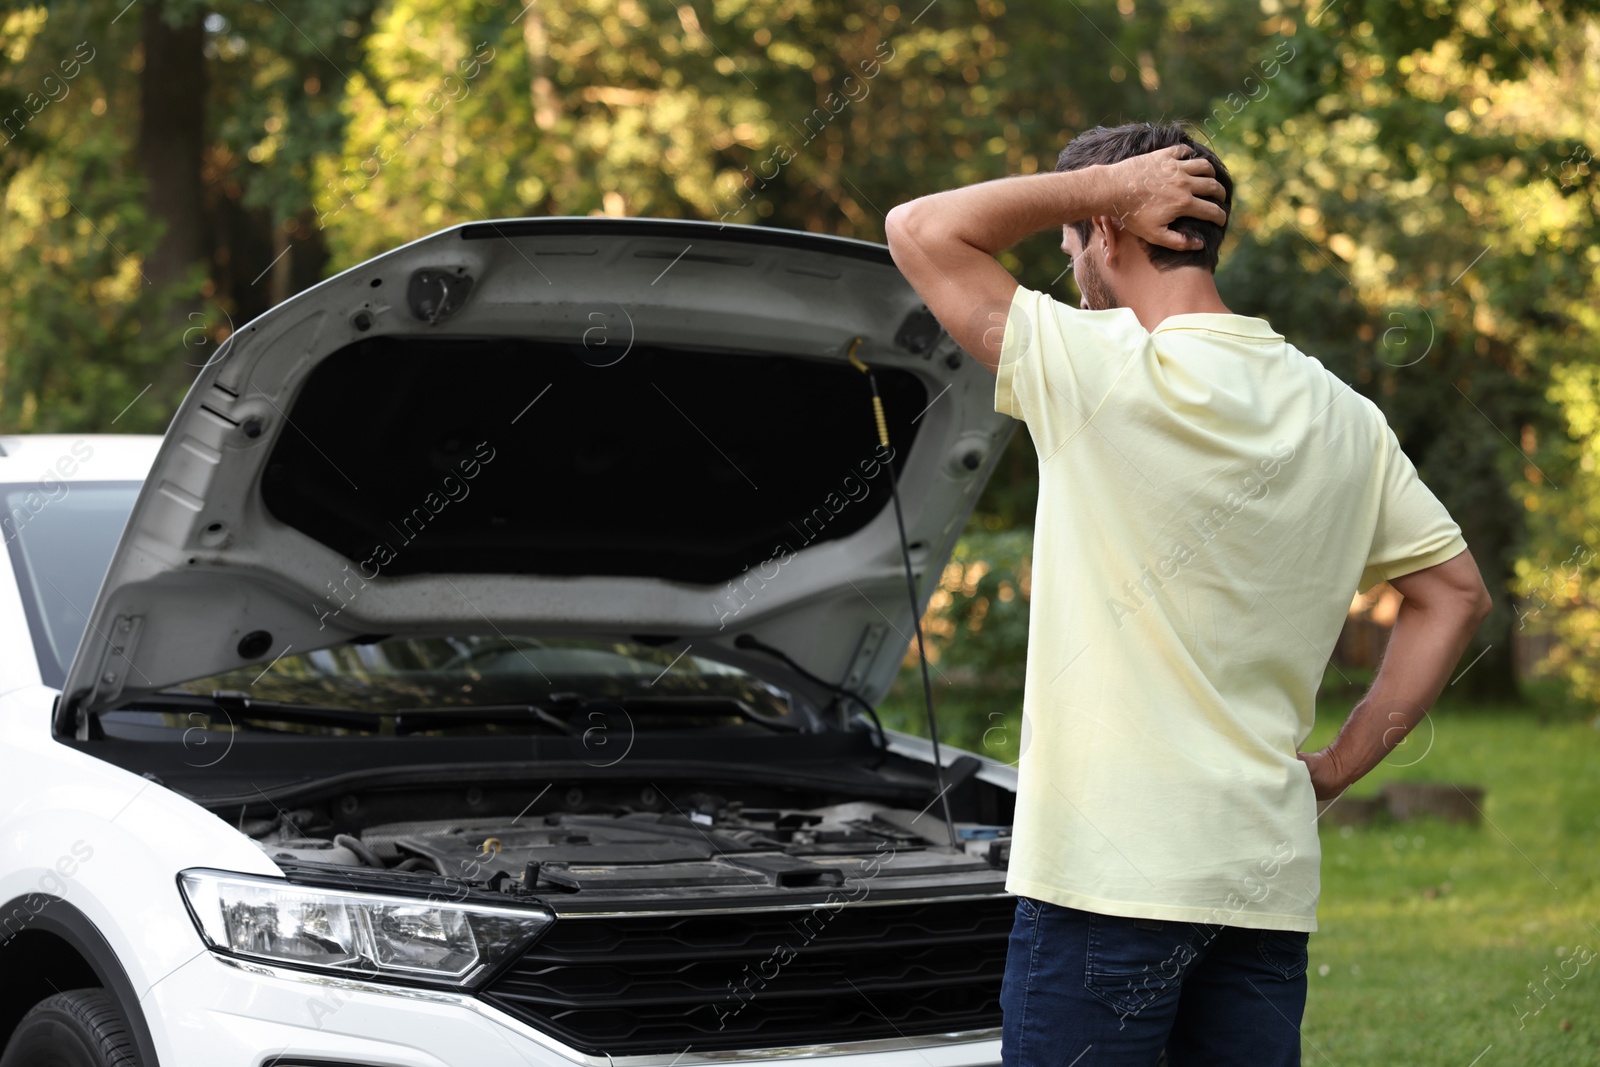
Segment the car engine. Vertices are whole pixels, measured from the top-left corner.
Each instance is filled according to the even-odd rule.
[[[358,835],[308,836],[289,813],[273,823],[247,828],[263,850],[281,862],[346,865],[420,872],[505,890],[505,879],[514,879],[524,893],[609,896],[694,890],[748,891],[842,886],[870,862],[873,878],[901,882],[922,880],[950,888],[953,881],[993,882],[1008,860],[1009,827],[956,823],[960,849],[951,849],[946,824],[932,814],[865,801],[800,810],[757,807],[701,795],[688,810],[584,813],[561,811],[513,817],[410,820],[365,826]]]

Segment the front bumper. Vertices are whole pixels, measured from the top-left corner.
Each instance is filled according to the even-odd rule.
[[[830,1067],[991,1067],[1000,1063],[1000,1043],[997,1031],[782,1049],[696,1052],[691,1046],[672,1056],[596,1057],[573,1050],[472,996],[436,991],[397,988],[247,963],[203,952],[155,984],[141,1001],[163,1067],[455,1067],[470,1062],[475,1067],[658,1067],[747,1063],[777,1066],[823,1061]]]

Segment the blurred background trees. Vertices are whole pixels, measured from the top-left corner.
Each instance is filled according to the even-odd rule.
[[[456,222],[521,215],[643,215],[728,220],[881,239],[883,212],[922,192],[1050,167],[1069,136],[1096,124],[1187,118],[1231,165],[1239,201],[1218,282],[1235,312],[1260,315],[1382,407],[1423,477],[1460,521],[1498,602],[1472,650],[1469,691],[1500,702],[1519,694],[1517,647],[1533,647],[1582,699],[1600,698],[1600,498],[1593,470],[1600,447],[1600,248],[1593,157],[1600,148],[1600,2],[1435,3],[1422,0],[986,0],[899,4],[864,0],[541,0],[531,5],[437,0],[138,0],[130,5],[0,1],[0,431],[162,431],[196,370],[231,331],[303,287],[376,253]],[[1019,708],[1036,472],[1026,432],[1017,434],[929,611],[928,625],[951,706],[952,738],[973,744]],[[1046,233],[1005,254],[1022,283],[1076,302],[1057,241]]]

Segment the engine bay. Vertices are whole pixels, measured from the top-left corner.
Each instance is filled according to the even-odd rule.
[[[312,808],[278,812],[278,818],[243,821],[240,828],[281,866],[362,867],[364,877],[384,870],[398,879],[422,876],[513,895],[590,901],[766,894],[822,890],[856,883],[867,871],[875,885],[992,891],[1002,881],[1009,856],[1010,826],[957,820],[955,848],[935,804],[921,811],[874,801],[845,801],[806,807],[775,806],[695,790],[675,798],[644,788],[646,804],[587,810],[381,821],[336,833]]]

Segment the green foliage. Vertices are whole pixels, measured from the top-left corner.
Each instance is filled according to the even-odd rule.
[[[1032,529],[988,530],[971,526],[946,567],[923,620],[941,740],[1009,761],[1016,759],[1024,678],[1022,650],[1026,647],[1031,570]],[[924,736],[928,734],[924,696],[913,643],[896,683],[881,711],[886,726]]]
[[[1240,192],[1235,224],[1249,235],[1225,255],[1218,281],[1234,309],[1261,314],[1381,406],[1419,472],[1460,523],[1498,606],[1467,655],[1488,654],[1475,674],[1481,696],[1514,700],[1511,655],[1517,562],[1530,542],[1545,542],[1548,514],[1518,507],[1524,480],[1540,478],[1523,454],[1558,430],[1563,417],[1545,393],[1561,351],[1594,350],[1597,337],[1579,312],[1596,293],[1597,187],[1588,168],[1593,111],[1584,102],[1600,83],[1600,65],[1588,44],[1598,29],[1591,4],[1433,7],[1350,2],[1328,5],[1290,36],[1295,53],[1266,93],[1225,130],[1218,149],[1234,166]]]
[[[941,671],[987,687],[1014,687],[1020,684],[1016,650],[1025,644],[1028,624],[1028,596],[1031,591],[1032,529],[1023,528],[1010,530],[974,530],[962,539],[944,570],[939,588],[932,597],[927,635]]]
[[[68,194],[71,176],[30,163],[9,185],[13,214],[0,240],[0,255],[10,267],[0,278],[0,392],[0,426],[19,432],[47,432],[92,426],[127,432],[158,432],[165,428],[175,396],[140,396],[170,362],[186,358],[181,331],[163,326],[168,308],[197,291],[202,281],[197,274],[188,285],[152,293],[139,270],[138,252],[150,243],[150,228],[137,201],[137,181],[112,178],[114,159],[89,153],[119,147],[111,136],[87,147],[78,160],[104,166],[104,176],[81,192]]]
[[[197,293],[205,280],[199,271],[184,282],[158,290],[148,284],[140,266],[157,235],[140,204],[142,182],[132,165],[127,128],[103,119],[118,88],[114,56],[92,42],[79,18],[47,16],[40,8],[0,14],[0,46],[10,61],[3,72],[4,91],[23,100],[29,116],[19,135],[0,149],[0,175],[5,181],[0,224],[0,346],[0,432],[37,432],[94,429],[128,432],[160,432],[181,395],[164,388],[144,393],[174,365],[204,363],[185,346],[185,330],[203,323],[174,320],[171,312]]]
[[[276,224],[310,215],[317,163],[340,146],[345,136],[345,117],[341,110],[350,79],[358,77],[364,38],[369,29],[376,0],[322,0],[265,4],[224,0],[193,5],[208,12],[206,53],[211,84],[208,94],[217,178],[237,184],[241,208],[263,210]]]
[[[1580,546],[1600,544],[1593,478],[1595,299],[1600,267],[1593,102],[1600,94],[1599,2],[1433,5],[1367,0],[978,1],[970,5],[812,0],[558,0],[527,6],[439,0],[160,0],[159,14],[174,25],[204,16],[206,202],[209,256],[193,276],[161,289],[136,283],[161,229],[147,214],[136,160],[143,4],[113,19],[91,4],[0,2],[0,119],[24,108],[1,144],[0,425],[7,429],[161,429],[193,371],[231,329],[315,279],[441,227],[486,218],[549,214],[651,215],[750,222],[881,239],[883,212],[920,193],[999,176],[1047,171],[1070,136],[1093,125],[1144,119],[1191,119],[1235,170],[1238,205],[1218,282],[1234,310],[1262,316],[1382,406],[1424,478],[1459,519],[1501,605],[1469,655],[1489,651],[1476,672],[1510,698],[1510,641],[1536,592],[1553,605],[1536,619],[1560,641],[1551,666],[1600,697],[1600,570],[1589,564],[1561,590],[1545,578]],[[980,504],[960,560],[1018,577],[1024,537],[1037,499],[1036,461],[1026,432],[1017,433]],[[944,671],[990,678],[1021,655],[1025,604],[982,591],[935,608]],[[1025,284],[1075,302],[1056,235],[1042,234],[1001,255]],[[63,65],[81,45],[95,52],[60,94]]]

